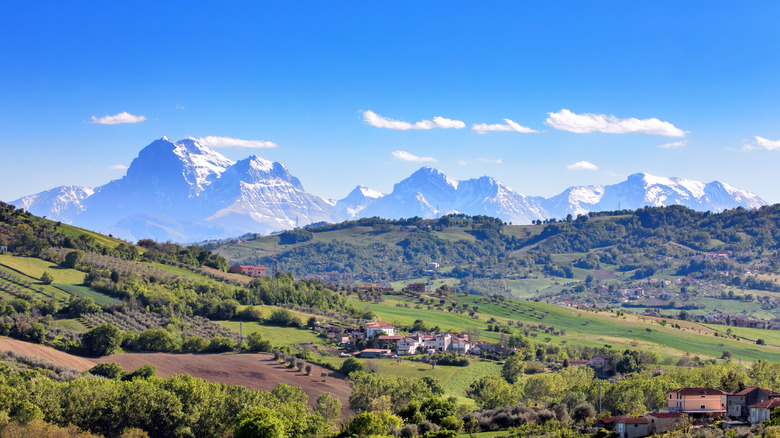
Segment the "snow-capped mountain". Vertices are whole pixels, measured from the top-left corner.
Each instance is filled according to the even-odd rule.
[[[323,199],[306,192],[298,179],[290,174],[285,166],[276,162],[270,162],[254,155],[236,163],[225,171],[203,194],[204,213],[211,213],[204,219],[236,235],[245,233],[249,230],[264,234],[284,229],[290,229],[316,222],[336,222],[341,219],[332,206]]]
[[[249,232],[264,233],[306,225],[314,221],[337,222],[340,218],[332,205],[320,198],[305,192],[299,180],[291,175],[283,165],[253,156],[235,163],[213,150],[189,138],[174,143],[164,137],[146,146],[132,162],[125,176],[95,189],[73,187],[55,189],[12,201],[14,205],[26,207],[32,213],[132,240],[149,237],[159,240],[190,241],[229,237]]]
[[[747,208],[757,208],[767,203],[756,195],[716,181],[707,184],[697,181],[680,178],[657,177],[646,173],[636,173],[628,177],[626,181],[617,184],[604,186],[599,185],[567,188],[563,193],[543,201],[542,205],[551,217],[561,218],[570,215],[585,214],[590,211],[603,211],[625,209],[632,210],[646,206],[683,205],[695,210],[716,212],[739,206]]]
[[[69,223],[78,215],[84,211],[83,201],[94,194],[94,189],[85,187],[73,186],[62,186],[36,194],[23,197],[13,202],[18,208],[22,208],[37,215]]]
[[[496,179],[487,176],[458,182],[435,168],[423,167],[395,185],[392,192],[387,195],[360,185],[342,200],[329,201],[308,193],[284,165],[254,156],[235,162],[189,138],[174,143],[163,137],[141,150],[124,177],[96,188],[64,186],[21,198],[11,203],[38,215],[121,237],[133,241],[144,238],[182,242],[231,237],[247,233],[267,233],[317,222],[334,222],[363,217],[403,218],[416,216],[433,218],[452,213],[493,216],[515,224],[525,224],[538,219],[557,218],[597,211],[640,208],[644,206],[683,205],[696,210],[715,212],[737,207],[756,208],[767,204],[756,195],[717,181],[706,183],[680,178],[668,178],[639,173],[629,176],[626,181],[613,185],[572,187],[551,198],[533,197],[517,193]]]
[[[359,185],[354,189],[344,198],[335,202],[335,206],[336,210],[342,218],[347,218],[351,219],[357,217],[361,212],[363,210],[385,195],[377,190],[374,190],[362,185]]]
[[[396,218],[416,216],[432,218],[452,213],[464,213],[472,215],[489,215],[514,223],[529,223],[533,220],[545,218],[544,211],[540,209],[537,199],[528,197],[513,191],[498,180],[488,177],[459,181],[449,177],[439,170],[428,167],[423,167],[408,178],[395,185],[392,193],[378,199],[358,214],[362,217],[377,216],[387,218]]]
[[[185,139],[174,143],[164,137],[153,142],[140,151],[138,157],[134,159],[123,178],[112,181],[96,190],[95,194],[85,200],[85,213],[74,219],[74,223],[98,230],[103,230],[124,218],[139,213],[188,219],[195,217],[199,210],[197,200],[200,194],[228,168],[234,164],[231,160],[191,139]]]

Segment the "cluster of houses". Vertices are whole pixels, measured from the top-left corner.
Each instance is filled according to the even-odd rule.
[[[780,323],[773,322],[768,320],[761,320],[751,319],[744,315],[736,314],[728,312],[715,312],[705,315],[703,318],[705,322],[715,324],[721,324],[730,326],[752,328],[765,329],[780,330]]]
[[[396,335],[394,325],[386,322],[375,321],[366,323],[363,330],[351,329],[345,329],[332,325],[318,325],[316,330],[335,340],[341,346],[349,344],[353,338],[361,338],[370,339],[376,336],[381,348],[367,348],[355,353],[356,357],[367,358],[385,358],[416,354],[422,352],[428,353],[439,352],[455,352],[461,354],[502,354],[507,352],[507,348],[500,345],[482,341],[472,342],[467,334],[463,333],[416,331],[408,335]]]
[[[623,416],[596,419],[595,426],[615,431],[619,438],[631,438],[642,437],[675,429],[690,419],[713,417],[725,417],[724,426],[730,428],[747,426],[760,423],[771,418],[772,411],[780,406],[780,393],[758,387],[748,387],[732,393],[726,393],[716,389],[702,387],[677,389],[666,394],[667,406],[664,412],[653,412],[639,417]]]

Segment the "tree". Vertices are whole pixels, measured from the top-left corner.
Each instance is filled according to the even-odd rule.
[[[71,295],[69,303],[67,307],[67,312],[74,316],[80,316],[85,314],[102,312],[102,308],[95,303],[93,298],[75,295]]]
[[[247,336],[248,348],[250,351],[259,352],[270,352],[273,348],[270,341],[263,338],[262,334],[258,331],[252,333]]]
[[[54,280],[54,276],[47,271],[44,271],[40,278],[41,282],[46,285],[51,285]]]
[[[87,355],[98,356],[102,356],[110,354],[120,345],[122,338],[122,332],[116,327],[111,324],[104,324],[88,331],[82,335],[81,344],[84,351]]]
[[[577,405],[572,413],[572,419],[576,422],[584,422],[588,419],[596,417],[596,411],[593,405],[587,402]]]
[[[200,352],[204,350],[209,346],[209,342],[203,338],[199,336],[192,336],[183,340],[181,348],[181,351],[185,353],[195,353]]]
[[[343,362],[339,370],[343,374],[347,376],[354,372],[365,371],[365,365],[357,359],[353,357],[350,357]]]
[[[257,407],[240,414],[237,420],[237,425],[234,434],[235,438],[286,438],[285,425],[283,421],[276,416],[272,410],[266,407]]]
[[[487,409],[491,409],[508,405],[515,405],[519,400],[519,392],[502,378],[495,375],[486,375],[472,383],[466,393],[466,395],[474,399],[478,406]]]
[[[178,347],[172,334],[165,330],[161,329],[149,329],[140,333],[137,340],[138,348],[142,350],[167,352],[176,351]]]
[[[364,412],[353,418],[346,426],[344,432],[344,436],[356,436],[360,438],[371,436],[386,436],[389,431],[389,426],[399,427],[402,423],[401,419],[394,415],[389,414],[385,412]]]
[[[63,264],[67,267],[72,268],[77,268],[83,259],[84,255],[84,252],[80,250],[76,250],[70,252],[66,254]]]
[[[125,370],[117,363],[109,362],[104,362],[106,363],[101,363],[90,369],[89,373],[94,375],[101,376],[111,379],[121,379],[124,374],[125,374]]]
[[[343,407],[341,401],[334,397],[328,392],[326,392],[319,395],[314,406],[314,412],[319,414],[328,420],[334,420],[340,417]]]
[[[503,377],[511,384],[516,383],[518,379],[523,373],[525,369],[525,363],[522,359],[518,354],[514,354],[508,358],[502,368],[501,372]]]
[[[127,374],[122,377],[122,380],[131,381],[135,379],[148,379],[155,376],[157,372],[157,368],[152,365],[146,364]]]

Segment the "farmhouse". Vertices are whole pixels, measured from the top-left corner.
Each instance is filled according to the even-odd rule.
[[[267,268],[263,266],[238,265],[229,268],[229,273],[236,273],[246,275],[252,277],[262,277],[266,275]]]
[[[740,391],[726,395],[727,403],[727,414],[731,417],[742,420],[747,420],[750,412],[748,407],[771,399],[780,398],[779,393],[758,387],[748,387]]]
[[[726,413],[726,394],[719,390],[703,387],[697,388],[683,388],[667,393],[667,411],[686,413],[692,415],[720,416]]]
[[[397,351],[396,349],[398,355],[410,355],[415,354],[418,347],[422,345],[418,340],[410,337],[405,337],[397,342]]]
[[[620,417],[615,423],[615,430],[619,438],[635,438],[647,436],[649,428],[649,420],[645,417]]]
[[[754,424],[760,423],[768,419],[771,419],[771,412],[780,406],[780,399],[772,399],[753,405],[749,406],[749,423]]]
[[[603,373],[607,374],[611,373],[612,369],[613,359],[614,359],[613,355],[601,354],[594,357],[589,361],[588,361],[587,365],[592,368],[598,373]]]
[[[685,414],[678,412],[654,412],[646,414],[649,421],[649,433],[652,434],[661,433],[676,429],[680,423],[683,423],[686,419]]]
[[[365,324],[365,329],[366,337],[370,338],[377,334],[390,335],[390,336],[394,335],[394,328],[393,324],[382,322],[370,322]]]

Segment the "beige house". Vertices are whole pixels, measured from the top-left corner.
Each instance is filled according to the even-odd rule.
[[[722,415],[726,413],[726,394],[719,390],[710,388],[700,387],[698,388],[683,388],[667,393],[667,410],[675,412],[681,412],[691,414],[718,415]]]
[[[649,421],[649,433],[652,434],[661,433],[677,429],[680,424],[685,422],[686,418],[685,414],[680,412],[654,412],[646,414]]]

